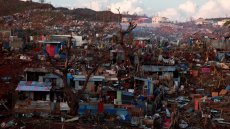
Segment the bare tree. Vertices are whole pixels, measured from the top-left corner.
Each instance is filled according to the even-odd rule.
[[[72,115],[76,115],[79,108],[79,103],[82,96],[86,89],[88,82],[90,78],[98,69],[102,64],[110,61],[109,52],[110,51],[106,49],[102,50],[98,50],[94,48],[91,49],[90,47],[86,50],[93,52],[94,56],[92,61],[91,62],[94,66],[92,69],[87,72],[86,80],[81,90],[74,92],[70,86],[68,84],[68,80],[67,76],[68,72],[68,68],[70,64],[72,65],[75,63],[81,63],[81,61],[79,60],[75,61],[71,60],[71,58],[74,54],[73,50],[72,49],[72,38],[69,38],[68,41],[65,46],[63,52],[66,56],[65,59],[65,63],[64,68],[58,68],[54,62],[58,61],[57,59],[51,58],[52,57],[48,56],[49,67],[51,72],[57,75],[61,78],[62,78],[64,86],[64,95],[70,107],[70,114]],[[124,41],[124,36],[130,33],[137,25],[132,22],[130,22],[128,28],[125,30],[120,29],[119,32],[119,38],[117,42],[117,44],[121,45],[125,53],[126,61],[127,59],[126,63],[129,65],[131,64],[129,60],[128,55],[126,44]]]
[[[131,21],[130,20],[129,25],[127,29],[125,30],[122,29],[121,20],[119,21],[119,26],[120,26],[119,30],[118,34],[119,32],[119,37],[117,43],[120,44],[123,49],[125,53],[125,58],[126,58],[125,60],[128,65],[131,65],[130,58],[129,60],[127,48],[126,44],[127,45],[124,41],[125,35],[130,34],[137,26],[137,24]],[[122,18],[122,16],[120,12],[120,8],[117,9],[119,13],[120,19]],[[134,51],[133,49],[132,51],[129,47],[129,51],[130,49],[133,53]]]
[[[74,54],[72,48],[72,38],[69,38],[68,42],[66,44],[62,53],[65,53],[65,63],[64,68],[58,68],[55,62],[60,61],[59,59],[55,59],[50,57],[49,55],[47,56],[49,64],[49,71],[58,76],[61,78],[62,78],[64,87],[64,95],[70,107],[70,113],[71,115],[75,115],[76,114],[79,107],[79,103],[80,99],[86,88],[89,80],[92,74],[94,74],[101,65],[102,64],[110,59],[107,52],[103,51],[102,52],[93,50],[88,50],[96,53],[93,54],[97,55],[94,60],[93,63],[94,63],[94,67],[90,70],[87,71],[87,73],[86,80],[82,89],[77,92],[74,92],[71,87],[71,86],[68,85],[68,79],[67,77],[69,65],[75,63],[83,63],[79,61],[76,62],[72,60],[71,61],[71,56],[75,55]]]

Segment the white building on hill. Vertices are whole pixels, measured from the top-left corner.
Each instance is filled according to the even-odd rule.
[[[170,22],[168,18],[165,17],[155,16],[152,18],[152,23],[169,23]]]

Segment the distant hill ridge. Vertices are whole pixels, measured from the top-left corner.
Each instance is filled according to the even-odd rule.
[[[48,4],[44,4],[33,2],[26,2],[18,0],[0,0],[0,16],[2,16],[11,15],[15,13],[19,13],[23,12],[27,10],[36,9],[47,9],[49,8],[54,9],[54,7],[52,5]]]
[[[73,15],[74,15],[76,19],[82,20],[97,21],[102,21],[106,22],[113,21],[118,21],[119,19],[119,15],[117,14],[115,14],[110,11],[96,11],[86,8],[76,8],[78,9],[70,10],[69,13]]]
[[[69,8],[61,7],[56,7],[56,9],[53,5],[49,4],[43,4],[35,2],[28,2],[17,0],[0,0],[0,16],[4,16],[11,15],[17,13],[22,13],[28,10],[37,9],[45,9],[60,10],[61,13],[72,15],[75,19],[80,20],[96,21],[111,22],[116,22],[122,19],[121,18],[118,14],[115,14],[110,11],[96,11],[86,8],[79,8],[71,10],[67,9]],[[131,15],[122,15],[125,16],[133,16]],[[136,15],[135,17],[137,17]]]

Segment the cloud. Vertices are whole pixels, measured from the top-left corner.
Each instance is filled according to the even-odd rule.
[[[144,12],[143,8],[139,6],[141,2],[144,2],[141,0],[142,1],[138,0],[123,0],[115,3],[111,3],[109,6],[109,8],[110,8],[112,12],[117,13],[118,13],[118,10],[117,9],[119,8],[121,13],[124,12],[129,12],[129,14],[133,14],[135,13],[139,14],[143,14]]]
[[[56,6],[62,6],[72,8],[90,8],[97,11],[106,10],[109,8],[112,12],[117,13],[118,13],[117,8],[120,8],[121,13],[124,12],[129,12],[129,14],[137,13],[138,14],[143,14],[145,13],[150,16],[151,15],[156,14],[156,6],[158,6],[162,8],[166,6],[170,8],[168,8],[164,9],[157,12],[158,15],[167,17],[171,19],[172,20],[182,20],[184,21],[190,19],[191,17],[195,18],[199,18],[201,17],[205,18],[216,17],[224,17],[228,15],[229,18],[230,16],[230,0],[182,0],[186,2],[177,5],[177,6],[171,3],[171,2],[175,2],[177,0],[45,0],[46,2],[50,2]],[[169,7],[169,5],[171,5],[174,7]],[[150,4],[148,3],[156,3],[154,4]],[[32,0],[35,1],[40,1],[38,0]],[[181,2],[177,2],[175,3],[179,3]],[[202,3],[197,3],[200,2]]]
[[[186,2],[179,5],[177,6],[179,7],[173,8],[168,8],[162,11],[159,11],[158,14],[159,16],[163,16],[169,18],[171,20],[183,20],[183,21],[187,19],[185,18],[189,18],[193,16],[196,12],[197,7],[195,3],[193,1],[190,0],[186,1]]]
[[[121,0],[114,2],[116,1],[106,0],[83,0],[86,2],[79,1],[81,0],[76,0],[76,3],[73,5],[71,6],[80,7],[84,7],[89,8],[94,10],[99,11],[110,9],[112,12],[117,13],[118,13],[118,10],[116,9],[120,8],[120,13],[127,12],[130,14],[134,14],[135,13],[140,14],[144,14],[144,10],[140,5],[144,4],[143,3],[143,0]]]
[[[179,7],[178,7],[181,12],[182,10],[182,12],[187,14],[190,15],[194,14],[196,10],[197,6],[196,8],[196,4],[191,1],[188,1],[184,3],[179,5]]]
[[[198,7],[196,3],[191,0],[186,1],[186,2],[179,5],[175,8],[169,8],[162,11],[157,12],[160,16],[164,16],[169,18],[172,20],[181,20],[185,21],[186,19],[190,19],[191,17],[196,18],[196,19],[201,17],[204,18],[223,17],[224,17],[228,14],[230,14],[230,1],[228,0],[207,0],[207,2],[199,7]]]
[[[166,17],[170,19],[173,19],[181,17],[180,16],[178,10],[174,8],[169,8],[165,10],[157,13],[159,14],[157,15],[161,16]]]
[[[230,14],[230,1],[228,0],[210,0],[202,6],[196,14],[195,16],[196,18],[203,17],[209,18],[214,17],[224,17],[228,14]]]
[[[109,0],[93,0],[86,2],[81,2],[83,1],[79,2],[79,0],[77,0],[75,7],[82,8],[82,7],[87,8],[89,8],[93,10],[98,11],[105,10],[106,9],[105,6],[108,1]],[[84,0],[86,1],[88,0]]]

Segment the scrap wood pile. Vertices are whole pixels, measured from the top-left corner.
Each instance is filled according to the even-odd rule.
[[[181,114],[180,112],[178,124],[182,123],[182,120],[185,124],[185,122],[190,124],[191,127],[195,127],[202,128],[202,122],[200,117],[196,115],[198,115],[199,114],[188,113],[182,112]]]
[[[132,110],[131,108],[129,112],[131,113],[132,117],[133,116],[141,117],[144,116],[144,111],[142,109],[136,108],[132,108]]]
[[[0,128],[5,129],[16,129],[21,128],[28,129],[35,128],[39,129],[42,128],[46,129],[50,128],[61,129],[71,129],[76,128],[80,129],[93,128],[93,125],[89,124],[81,123],[63,123],[52,121],[48,119],[37,119],[33,118],[21,119],[15,119],[11,118],[13,119],[5,119],[2,121],[0,121],[1,126]]]

